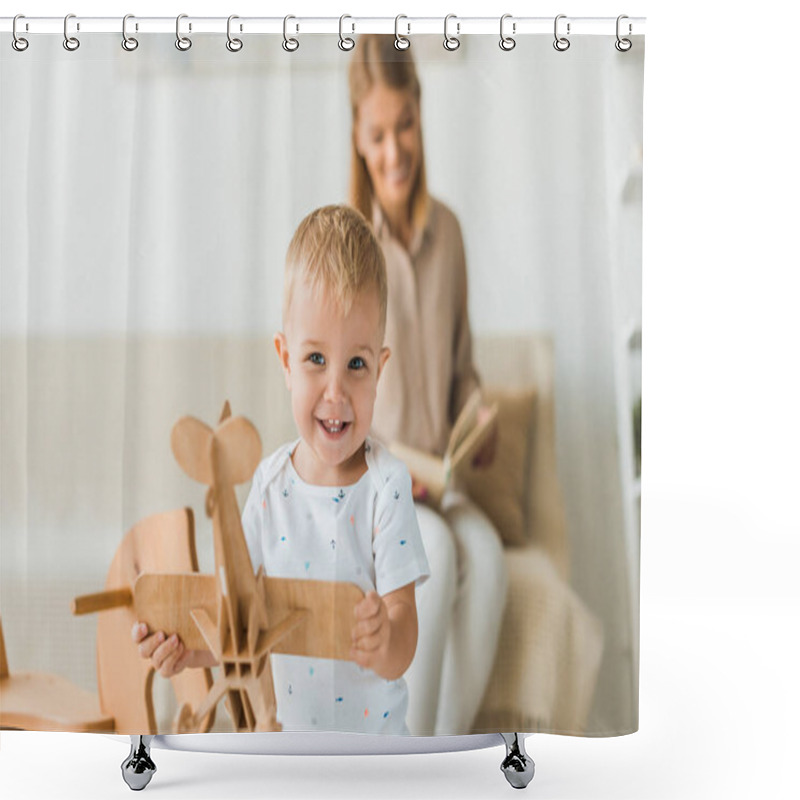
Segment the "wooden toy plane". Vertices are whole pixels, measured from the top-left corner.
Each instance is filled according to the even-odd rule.
[[[227,401],[215,431],[193,417],[182,417],[173,428],[170,442],[177,461],[189,476],[209,487],[206,496],[206,513],[213,521],[215,575],[206,575],[195,572],[140,572],[132,585],[74,598],[73,613],[80,614],[132,606],[135,619],[146,622],[150,630],[178,634],[188,649],[210,649],[220,666],[217,678],[195,710],[184,703],[176,732],[197,732],[225,695],[236,731],[280,731],[276,716],[276,704],[269,654],[281,653],[350,660],[350,639],[354,608],[364,595],[354,584],[267,577],[261,567],[255,575],[241,525],[234,485],[250,480],[261,457],[261,440],[254,426],[243,417],[232,417]]]

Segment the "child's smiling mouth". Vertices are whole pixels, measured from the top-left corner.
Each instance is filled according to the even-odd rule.
[[[350,424],[350,422],[339,419],[331,418],[319,419],[317,420],[327,435],[336,437],[342,434]]]

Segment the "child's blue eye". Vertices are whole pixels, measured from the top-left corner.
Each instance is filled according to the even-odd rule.
[[[308,358],[313,364],[318,365],[325,365],[325,360],[323,355],[317,352],[311,354]]]
[[[366,363],[362,357],[355,357],[349,361],[349,368],[357,370],[363,369],[366,367]]]

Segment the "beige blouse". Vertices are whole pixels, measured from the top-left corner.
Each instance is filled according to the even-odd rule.
[[[376,203],[373,215],[374,230],[385,254],[388,282],[388,305],[385,343],[392,350],[378,385],[373,424],[375,435],[388,443],[396,441],[439,455],[444,454],[454,419],[480,381],[472,363],[472,348],[467,306],[467,278],[463,241],[457,217],[444,205],[430,197],[428,220],[422,231],[416,231],[408,251],[390,232],[389,226]]]

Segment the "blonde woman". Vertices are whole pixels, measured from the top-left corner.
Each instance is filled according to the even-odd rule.
[[[420,112],[420,86],[410,52],[396,50],[392,36],[360,35],[351,61],[349,76],[352,119],[351,203],[371,221],[386,258],[388,287],[386,343],[391,350],[375,406],[374,430],[386,442],[396,441],[442,456],[455,418],[480,381],[473,365],[467,305],[467,278],[463,243],[458,220],[445,205],[431,197],[427,191]],[[448,491],[439,511],[425,504],[426,487],[416,483],[414,489],[419,523],[431,570],[430,580],[418,590],[419,639],[416,657],[406,676],[409,687],[408,727],[414,735],[470,733],[493,665],[508,580],[499,536],[485,515],[460,492]],[[493,436],[475,461],[480,466],[492,462],[497,435]]]

